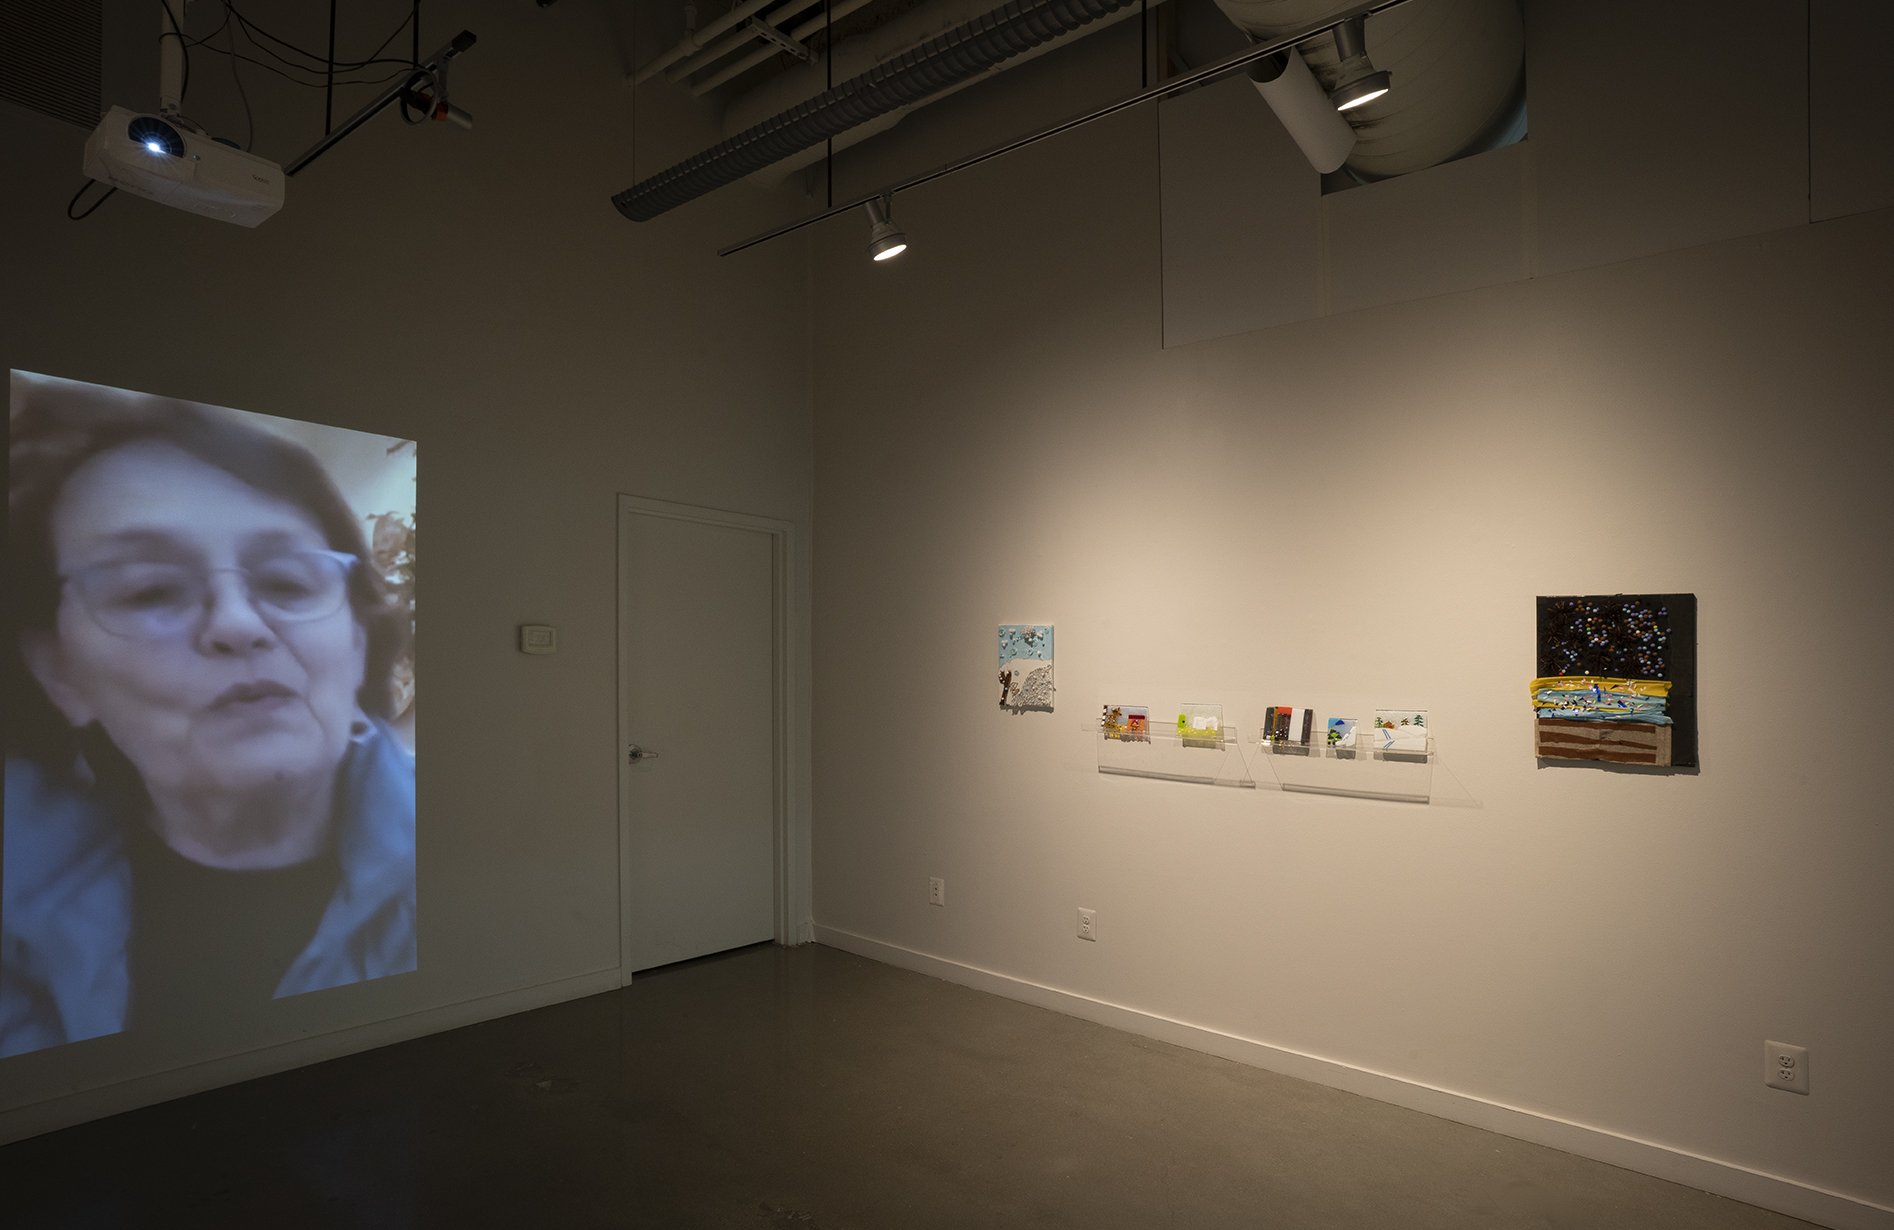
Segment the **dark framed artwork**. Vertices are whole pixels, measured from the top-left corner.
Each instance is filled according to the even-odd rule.
[[[1541,596],[1537,598],[1537,675],[1532,684],[1535,718],[1535,752],[1541,759],[1587,761],[1674,768],[1698,767],[1696,598],[1694,594]]]

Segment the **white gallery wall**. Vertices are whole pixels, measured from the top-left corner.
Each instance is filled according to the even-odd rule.
[[[898,197],[913,249],[885,267],[864,259],[865,225],[825,225],[816,260],[816,927],[825,942],[1842,1225],[1894,1225],[1887,1110],[1894,1102],[1894,843],[1873,727],[1894,675],[1884,648],[1894,569],[1886,541],[1894,228],[1881,142],[1839,141],[1795,51],[1789,122],[1728,128],[1758,108],[1714,100],[1676,120],[1683,164],[1701,143],[1736,160],[1626,206],[1620,196],[1662,160],[1617,152],[1645,53],[1607,37],[1615,6],[1538,3],[1530,73],[1557,86],[1547,125],[1487,175],[1477,159],[1321,202],[1293,150],[1264,169],[1299,179],[1322,216],[1282,248],[1306,304],[1269,329],[1198,327],[1203,341],[1164,347],[1173,294],[1174,116],[1134,111]],[[1529,723],[1536,594],[1680,592],[1698,596],[1702,771],[1659,774],[1536,764]],[[1103,703],[1147,704],[1156,718],[1189,701],[1218,702],[1247,737],[1272,703],[1367,717],[1377,706],[1429,709],[1440,756],[1436,806],[1325,798],[1100,776],[1091,731]],[[899,150],[862,149],[837,191],[855,193],[1137,88],[1137,37],[1114,32],[905,121]],[[1057,712],[1015,715],[997,707],[995,625],[1030,621],[1056,625]],[[1235,205],[1195,200],[1232,229],[1229,270],[1190,269],[1204,314],[1269,296],[1270,229],[1241,230]],[[1801,6],[1737,5],[1686,60],[1709,76],[1747,56],[1770,9],[1803,40]],[[1340,208],[1365,216],[1394,273],[1347,282],[1323,236]],[[1763,1087],[1763,1040],[1808,1046],[1813,1090],[1806,1098]],[[1455,255],[1509,215],[1513,266],[1464,281]],[[1197,132],[1195,145],[1242,178],[1282,150]],[[1557,48],[1582,51],[1602,108],[1591,121]],[[1097,910],[1098,942],[1075,938],[1079,907]],[[946,879],[947,905],[928,905],[928,877]],[[1779,89],[1735,75],[1730,90]]]
[[[771,218],[766,197],[729,193],[690,214],[636,226],[613,211],[609,196],[704,137],[688,111],[664,116],[662,93],[626,91],[627,14],[612,5],[484,2],[424,5],[429,48],[466,26],[480,41],[454,68],[454,100],[476,114],[476,128],[408,128],[390,111],[291,181],[285,210],[252,232],[119,195],[81,224],[62,216],[80,177],[81,129],[0,104],[8,162],[0,209],[0,365],[340,425],[419,441],[419,523],[430,543],[418,596],[419,971],[279,1002],[250,1017],[206,1003],[202,1046],[154,1049],[128,1033],[0,1061],[0,1140],[289,1064],[618,985],[616,610],[617,497],[621,492],[784,519],[807,531],[810,501],[806,260],[782,247],[738,267],[713,256],[716,245]],[[320,135],[321,94],[292,94],[246,67],[261,152],[285,160]],[[108,53],[144,79],[107,82],[123,102],[152,105],[157,6],[113,4]],[[244,132],[227,62],[196,51],[188,110],[220,132]],[[343,49],[363,51],[410,9],[350,4]],[[271,30],[320,29],[326,9],[245,6]],[[517,624],[556,624],[559,654],[532,658],[516,652]],[[796,670],[806,697],[806,575]],[[796,794],[807,800],[805,751]],[[338,118],[364,98],[345,94]]]

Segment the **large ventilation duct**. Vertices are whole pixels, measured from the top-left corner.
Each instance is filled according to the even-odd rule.
[[[1138,2],[1134,0],[1012,0],[998,8],[848,80],[799,105],[764,120],[697,155],[651,176],[612,198],[620,212],[634,221],[645,221],[863,124],[970,80],[1022,54]]]
[[[1375,67],[1392,71],[1391,92],[1345,114],[1357,137],[1345,165],[1359,179],[1382,179],[1417,171],[1487,147],[1515,124],[1523,104],[1524,32],[1518,0],[1413,0],[1367,18],[1367,49]],[[1353,6],[1354,0],[1215,0],[1234,24],[1258,39],[1273,39],[1319,23]],[[1300,43],[1301,54],[1325,89],[1338,82],[1340,65],[1332,35],[1324,34]]]

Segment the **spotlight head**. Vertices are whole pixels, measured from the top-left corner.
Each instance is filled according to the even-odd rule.
[[[883,197],[867,202],[867,208],[871,221],[871,233],[868,250],[872,260],[880,262],[894,258],[904,252],[908,246],[907,236],[891,221],[891,197]]]
[[[869,249],[872,259],[878,262],[890,259],[904,252],[908,245],[905,235],[894,227],[892,223],[882,223],[873,228]]]
[[[1388,93],[1391,85],[1391,73],[1386,70],[1374,71],[1339,86],[1331,92],[1330,97],[1337,110],[1345,112],[1366,104]]]
[[[1340,62],[1339,81],[1329,96],[1337,110],[1344,112],[1360,107],[1386,94],[1391,87],[1391,73],[1386,70],[1376,70],[1368,57],[1365,42],[1365,18],[1357,17],[1342,22],[1333,28],[1333,37]]]

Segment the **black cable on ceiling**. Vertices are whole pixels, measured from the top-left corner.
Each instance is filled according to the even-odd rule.
[[[80,186],[69,202],[67,209],[68,220],[81,221],[90,216],[101,205],[118,191],[116,187],[110,188],[82,213],[74,214],[73,209],[87,189],[93,186],[98,181],[88,180]]]
[[[358,60],[326,57],[279,36],[251,18],[231,0],[224,0],[225,10],[237,21],[254,47],[286,67],[305,72],[325,71],[331,64],[338,71],[352,71],[378,64],[413,66],[407,61],[381,58],[381,52],[409,25],[412,15],[403,18],[368,57]],[[278,51],[278,46],[313,63],[305,64],[289,58]]]
[[[204,37],[186,40],[188,44],[256,66],[298,86],[317,89],[329,89],[328,66],[322,57],[281,39],[249,21],[235,5],[225,0],[225,22]],[[391,65],[405,72],[413,67],[410,61],[384,57],[380,54],[416,19],[413,13],[395,27],[369,56],[360,60],[335,60],[335,72],[354,71],[377,64]],[[208,41],[228,26],[232,17],[253,48],[271,57],[275,64],[235,50],[233,37],[229,47],[208,46]],[[383,84],[400,76],[402,72],[392,72],[377,78],[359,77],[335,78],[333,84],[339,86]],[[268,45],[266,38],[318,63],[311,65],[287,58]],[[295,73],[325,73],[324,81],[311,81]]]
[[[337,20],[339,0],[330,0],[328,42],[328,57],[326,69],[325,110],[325,136],[333,131],[333,103]]]
[[[246,121],[246,138],[242,148],[248,152],[254,148],[255,129],[254,114],[240,74],[239,59],[235,52],[235,30],[229,30],[228,36],[231,73],[244,109]],[[220,28],[228,29],[229,24],[227,11],[226,20]]]

